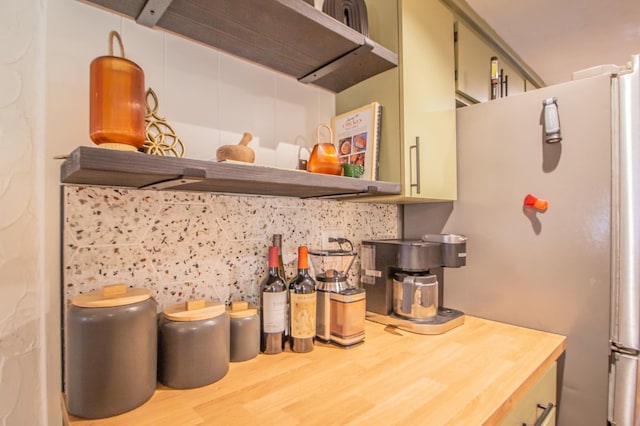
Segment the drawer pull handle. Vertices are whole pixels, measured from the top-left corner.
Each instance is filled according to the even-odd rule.
[[[545,406],[540,404],[536,404],[538,408],[543,409],[543,411],[540,416],[535,422],[532,426],[540,426],[544,423],[546,419],[551,413],[554,407],[554,403],[549,403]],[[529,424],[525,423],[521,424],[524,426],[530,426]]]

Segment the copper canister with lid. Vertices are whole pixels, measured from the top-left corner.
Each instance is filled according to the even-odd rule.
[[[193,300],[168,306],[164,311],[159,323],[159,381],[169,387],[181,389],[200,387],[213,383],[225,376],[229,369],[230,353],[230,325],[229,316],[225,310],[225,305],[219,302],[199,300]]]
[[[104,286],[102,290],[75,296],[67,310],[65,336],[65,389],[68,411],[75,416],[86,418],[100,418],[113,416],[133,409],[143,404],[154,394],[157,382],[157,305],[149,289],[137,288],[128,288],[123,284]]]

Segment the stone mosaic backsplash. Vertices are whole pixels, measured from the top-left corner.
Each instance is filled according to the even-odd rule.
[[[107,284],[124,283],[129,286],[150,288],[161,309],[170,304],[196,298],[219,300],[227,304],[236,300],[245,300],[253,304],[258,302],[258,287],[267,270],[267,250],[273,234],[283,234],[283,258],[288,279],[296,272],[298,245],[306,245],[311,249],[321,247],[321,230],[342,230],[359,253],[361,241],[367,239],[398,238],[398,205],[274,197],[238,196],[193,192],[132,190],[127,189],[73,186],[63,186],[63,296],[68,304],[73,296],[98,289]],[[359,257],[350,269],[352,282],[357,284],[360,268]]]

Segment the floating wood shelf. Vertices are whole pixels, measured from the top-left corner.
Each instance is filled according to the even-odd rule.
[[[295,77],[301,82],[314,84],[335,92],[339,92],[363,80],[397,66],[398,60],[397,54],[381,46],[354,30],[302,0],[84,0],[132,18],[142,25],[161,28]]]
[[[158,190],[171,190],[296,197],[301,198],[323,198],[344,199],[396,195],[400,193],[400,184],[313,173],[302,171],[262,166],[168,157],[153,156],[141,153],[116,151],[97,147],[80,146],[71,153],[61,166],[61,182],[67,184],[76,184]]]

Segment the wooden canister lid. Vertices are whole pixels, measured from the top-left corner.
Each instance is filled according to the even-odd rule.
[[[231,307],[227,308],[227,312],[231,318],[243,318],[251,316],[257,314],[257,309],[254,307],[250,307],[247,302],[243,301],[237,302],[231,302]]]
[[[220,315],[225,312],[225,306],[222,302],[199,300],[192,300],[168,306],[163,312],[165,318],[172,321],[195,321],[213,318]]]
[[[115,284],[103,286],[101,290],[75,296],[72,300],[72,305],[80,307],[91,308],[100,308],[121,306],[145,301],[151,297],[151,290],[142,288],[129,288],[124,284]]]

